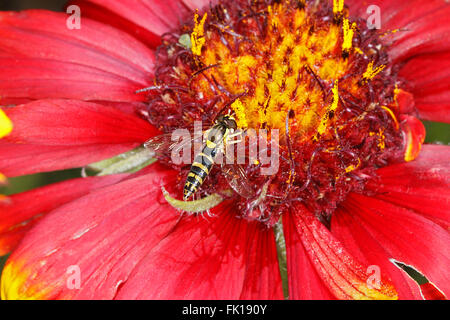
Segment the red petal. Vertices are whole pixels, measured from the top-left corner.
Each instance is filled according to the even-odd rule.
[[[347,212],[351,212],[353,216],[370,234],[386,251],[390,257],[400,262],[413,267],[433,283],[448,296],[450,292],[450,277],[448,273],[448,266],[450,262],[450,236],[449,232],[433,222],[418,214],[405,208],[377,199],[356,194],[351,194],[344,203],[343,207]]]
[[[283,297],[273,231],[263,228],[260,223],[237,219],[231,210],[222,205],[217,211],[217,216],[206,220],[198,217],[191,217],[183,219],[170,234],[161,241],[141,262],[120,290],[117,299],[282,299]]]
[[[450,230],[450,146],[428,145],[424,145],[422,151],[417,159],[411,162],[392,165],[378,170],[379,179],[370,182],[366,187],[370,190],[377,193],[376,198],[383,200],[414,211],[441,225],[448,230]]]
[[[157,132],[149,123],[135,116],[123,113],[117,109],[98,104],[69,100],[40,100],[12,108],[3,108],[14,124],[14,128],[11,134],[0,141],[0,169],[5,174],[11,176],[42,171],[58,170],[76,166],[82,166],[127,151],[138,145]]]
[[[242,291],[239,298],[244,300],[257,299],[268,299],[272,300],[284,299],[282,289],[282,285],[274,236],[273,231],[264,230],[260,225],[256,225],[253,222],[249,232],[254,232],[254,236],[248,235],[251,240],[247,246],[247,256],[242,257],[246,266],[246,272],[242,287]],[[246,223],[243,221],[237,224]],[[240,235],[237,238],[244,236]],[[236,224],[237,221],[232,222]]]
[[[295,226],[295,221],[292,215],[288,214],[283,217],[283,223],[286,246],[287,269],[289,292],[289,299],[296,300],[328,300],[335,299],[334,295],[332,295],[319,275],[316,271],[301,241],[300,235]]]
[[[424,5],[432,9],[429,11],[424,11],[424,6],[423,2],[415,6],[408,3],[408,9],[400,13],[405,16],[408,14],[410,22],[401,25],[401,21],[397,21],[400,27],[407,30],[396,33],[393,37],[395,41],[389,52],[390,57],[396,62],[405,61],[412,57],[428,53],[443,52],[450,50],[450,44],[447,40],[450,35],[450,22],[448,18],[450,11],[450,4],[439,1],[441,5]],[[418,17],[412,21],[411,17]]]
[[[20,13],[6,12],[0,13],[0,55],[2,67],[0,71],[0,92],[3,104],[17,104],[31,99],[52,98],[67,98],[85,100],[98,100],[127,102],[142,101],[143,96],[135,94],[135,90],[148,86],[153,73],[154,61],[153,52],[129,35],[106,25],[91,20],[85,17],[81,18],[81,30],[71,30],[66,27],[67,14],[42,11],[25,11]]]
[[[116,297],[126,298],[159,295],[168,299],[183,295],[187,297],[198,296],[209,298],[230,296],[234,298],[264,297],[273,298],[282,297],[273,236],[272,232],[260,230],[258,224],[236,219],[233,215],[223,213],[207,220],[201,217],[187,217],[180,220],[180,214],[167,204],[161,194],[160,186],[174,184],[173,171],[163,171],[162,166],[151,166],[148,174],[93,192],[52,212],[33,228],[9,258],[2,277],[2,293],[5,298],[29,297],[46,298],[110,299]],[[78,266],[81,276],[80,289],[74,290],[66,286],[70,276],[67,272],[69,266]],[[152,290],[158,286],[161,290]]]
[[[334,214],[331,221],[331,228],[332,232],[336,237],[354,257],[368,265],[373,267],[370,270],[374,275],[377,270],[387,275],[394,285],[398,293],[400,299],[422,299],[419,287],[416,282],[412,279],[404,272],[388,260],[392,258],[384,248],[382,243],[378,243],[368,232],[366,229],[353,218],[353,212],[340,207]]]
[[[70,2],[80,7],[83,17],[88,17],[123,30],[151,47],[156,48],[161,42],[160,38],[164,33],[169,32],[177,28],[184,19],[188,11],[184,3],[178,0],[169,0],[165,1],[157,0],[136,0],[131,2],[127,2],[116,0],[111,0],[106,3],[99,0],[80,0]]]
[[[409,92],[402,89],[396,89],[395,97],[396,103],[397,101],[398,110],[399,114],[402,114],[415,115],[416,111],[416,109],[414,95]]]
[[[390,57],[402,67],[403,62],[407,63],[400,72],[401,76],[407,79],[409,84],[413,86],[412,90],[416,100],[416,105],[424,119],[437,121],[450,122],[449,113],[450,104],[449,69],[449,58],[450,44],[447,40],[450,36],[450,21],[448,17],[450,13],[450,4],[440,0],[430,0],[426,1],[418,0],[407,1],[397,0],[374,0],[369,3],[357,0],[346,0],[345,2],[348,6],[352,15],[366,19],[370,16],[366,11],[371,4],[380,7],[381,27],[382,31],[401,30],[384,37],[387,43],[394,42],[390,48]]]
[[[58,146],[34,145],[30,144],[24,145],[8,143],[0,140],[0,170],[6,175],[11,177],[35,173],[59,170],[79,167],[114,156],[132,149],[138,145],[137,143],[121,144],[92,145]]]
[[[346,0],[345,2],[353,16],[365,19],[369,17],[367,10],[370,5],[376,5],[380,8],[381,30],[386,31],[401,29],[387,37],[386,41],[394,41],[390,51],[390,56],[396,62],[404,61],[413,56],[426,53],[437,52],[441,52],[450,50],[450,44],[447,40],[450,34],[450,22],[447,18],[450,13],[450,5],[444,1],[440,0],[427,0],[429,1],[417,0],[406,1],[398,0],[374,0],[370,2],[366,2],[357,0]]]
[[[439,54],[425,55],[414,58],[406,63],[400,72],[400,76],[408,80],[408,85],[411,86],[416,105],[423,119],[431,120],[450,123],[450,53],[437,53]]]
[[[411,0],[407,2],[400,0],[374,0],[370,2],[371,3],[358,0],[345,0],[345,5],[348,6],[351,15],[367,19],[372,12],[367,12],[368,7],[371,5],[375,5],[380,8],[381,18],[381,30],[386,31],[404,27],[407,24],[417,20],[422,17],[436,12],[446,7],[442,0],[429,0],[425,2],[422,0]]]
[[[446,300],[446,298],[432,283],[428,282],[427,283],[420,285],[423,297],[427,300]]]
[[[195,10],[197,9],[200,10],[208,5],[213,5],[218,1],[214,0],[183,0],[183,1],[190,9]]]
[[[80,197],[94,190],[116,183],[128,175],[117,176],[94,177],[75,179],[50,185],[26,192],[13,195],[9,197],[7,202],[0,202],[0,256],[10,252],[17,244],[31,227],[47,213],[56,208],[64,204]]]
[[[98,104],[73,100],[40,100],[16,107],[3,109],[14,124],[14,131],[4,139],[10,142],[51,145],[80,145],[114,143],[144,142],[152,132],[152,125],[136,116],[125,114],[117,109]],[[153,128],[153,133],[157,132]]]
[[[369,283],[370,275],[367,271],[369,269],[356,260],[329,231],[323,224],[304,207],[299,205],[296,212],[292,214],[293,221],[303,245],[310,259],[316,270],[331,292],[339,299],[397,299],[397,293],[390,283],[380,276],[380,281],[378,287],[373,286]]]
[[[53,211],[45,216],[35,227],[30,230],[9,258],[2,275],[2,298],[23,298],[27,297],[51,299],[56,298],[66,299],[74,298],[113,299],[121,283],[127,279],[129,274],[153,246],[157,244],[174,226],[179,218],[179,214],[166,203],[161,195],[160,184],[173,183],[173,171],[165,171],[158,165],[153,165],[147,170],[147,174],[92,192]],[[68,272],[70,266],[78,266],[81,273],[81,288],[77,291],[67,286],[70,276]]]

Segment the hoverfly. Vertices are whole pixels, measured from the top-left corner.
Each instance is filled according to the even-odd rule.
[[[195,157],[185,182],[183,193],[183,200],[186,201],[195,193],[196,193],[204,182],[214,165],[219,154],[224,152],[225,146],[228,142],[230,138],[243,134],[244,131],[238,130],[236,122],[232,115],[220,115],[215,121],[213,126],[204,132],[200,137],[205,139],[200,152]],[[221,164],[222,173],[233,190],[243,197],[247,198],[251,198],[255,196],[255,192],[249,183],[244,170],[239,164]],[[144,147],[148,148],[154,151],[156,155],[166,157],[174,150],[180,149],[184,146],[178,142],[172,142],[170,133],[154,137],[144,143]],[[190,143],[196,141],[198,137],[186,142]]]

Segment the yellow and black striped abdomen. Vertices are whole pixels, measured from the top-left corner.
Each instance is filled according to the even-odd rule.
[[[183,199],[186,200],[190,198],[192,194],[194,194],[203,183],[210,171],[214,164],[214,158],[216,154],[217,150],[215,143],[213,147],[209,142],[210,146],[205,146],[201,152],[195,158],[188,175],[184,187],[184,194]]]
[[[190,198],[198,189],[202,185],[213,166],[215,161],[215,157],[223,145],[223,141],[228,129],[224,124],[215,124],[208,132],[206,142],[201,152],[195,157],[184,186],[184,194],[183,199],[186,200]]]

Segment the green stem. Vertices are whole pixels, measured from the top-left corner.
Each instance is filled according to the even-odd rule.
[[[287,272],[286,251],[286,247],[284,234],[283,229],[282,220],[281,218],[274,227],[274,230],[276,242],[277,254],[279,265],[279,267],[282,283],[283,294],[285,299],[289,298],[288,276]]]
[[[132,173],[137,171],[151,164],[157,160],[154,158],[154,152],[142,146],[141,146],[132,150],[111,158],[104,160],[91,164],[86,167],[89,171],[94,171],[96,176],[101,176],[113,174],[126,173]]]

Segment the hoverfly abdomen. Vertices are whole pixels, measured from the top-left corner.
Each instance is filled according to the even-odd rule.
[[[224,136],[228,129],[228,128],[221,123],[217,123],[209,130],[206,136],[206,142],[203,147],[202,152],[195,156],[194,160],[184,186],[184,194],[183,199],[186,200],[190,198],[192,194],[196,192],[203,183],[209,173],[215,162],[215,158],[219,151],[223,147],[223,143]]]
[[[209,173],[211,169],[214,164],[214,158],[217,152],[216,148],[212,148],[205,146],[201,152],[195,158],[188,175],[186,181],[184,188],[184,194],[183,199],[185,200],[189,199],[192,194],[196,192],[203,183]]]

